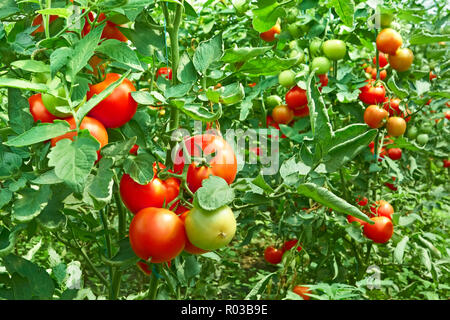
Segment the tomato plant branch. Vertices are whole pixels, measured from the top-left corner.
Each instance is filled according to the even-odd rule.
[[[152,266],[154,269],[150,276],[150,280],[149,289],[147,297],[148,300],[155,300],[157,295],[158,283],[159,278],[158,277],[160,273],[160,264],[152,264]]]

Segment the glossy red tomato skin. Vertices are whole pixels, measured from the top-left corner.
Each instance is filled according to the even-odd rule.
[[[388,118],[388,113],[386,110],[382,109],[375,105],[371,105],[366,108],[366,109],[364,113],[364,120],[367,125],[372,128],[376,129],[381,127],[384,123],[383,121]]]
[[[384,53],[386,53],[390,55],[395,55],[398,48],[399,49],[403,43],[403,41],[401,35],[396,31],[390,28],[385,28],[378,34],[376,39],[376,43],[378,50]]]
[[[48,111],[44,104],[42,100],[41,93],[40,93],[30,96],[28,100],[30,108],[30,112],[32,115],[35,122],[39,120],[44,123],[51,123],[56,119],[62,119],[60,118],[55,116]]]
[[[275,107],[272,111],[272,116],[273,120],[279,124],[288,124],[292,121],[294,117],[294,113],[292,109],[289,108],[285,105],[280,105]]]
[[[381,70],[380,73],[380,80],[385,80],[385,79],[387,75],[387,71],[385,70]],[[372,79],[375,80],[377,79],[377,72],[376,68],[375,68],[371,70]]]
[[[380,68],[384,68],[388,63],[387,57],[386,57],[384,53],[380,52],[379,55],[379,66]],[[376,65],[376,55],[372,60],[374,65]]]
[[[137,155],[137,154],[139,147],[137,144],[134,144],[132,148],[130,149],[129,153],[133,155]]]
[[[171,80],[172,80],[172,69],[169,67],[161,67],[163,68],[159,68],[156,75],[156,80],[157,80],[159,76],[164,76],[166,79]]]
[[[402,111],[400,109],[400,104],[401,100],[398,98],[396,98],[390,99],[390,104],[388,99],[387,97],[383,106],[384,109],[389,112],[389,116],[394,116],[403,114],[402,113]]]
[[[367,197],[363,197],[363,198],[358,197],[356,200],[358,204],[358,205],[362,206],[366,206],[368,203],[368,199]]]
[[[393,207],[388,202],[384,200],[379,200],[381,201],[378,201],[370,207],[370,209],[375,216],[383,216],[388,218],[392,221],[392,215],[394,211]]]
[[[450,111],[446,111],[445,114],[445,118],[448,120],[450,120]]]
[[[120,26],[110,21],[106,21],[105,25],[102,32],[101,39],[114,39],[118,40],[122,42],[127,42],[128,40],[120,31],[117,27]],[[82,31],[82,37],[86,36],[91,30],[91,26],[87,19],[92,23],[96,20],[92,10],[85,19],[85,24]],[[106,19],[106,15],[104,13],[100,13],[99,18],[98,16],[97,23],[98,23]]]
[[[131,92],[137,91],[131,81],[125,78],[119,86],[115,88],[113,92],[98,104],[89,112],[89,116],[95,118],[104,124],[105,127],[110,128],[116,128],[120,127],[132,119],[137,110],[137,102],[131,97]],[[90,89],[87,94],[87,100],[90,100],[95,95],[97,95],[107,88],[112,83],[116,81],[120,78],[120,74],[108,73],[105,80],[97,84],[90,86]]]
[[[387,133],[391,136],[397,137],[402,135],[405,133],[407,125],[406,124],[406,120],[401,117],[390,117],[387,122]]]
[[[443,160],[443,167],[446,168],[450,167],[450,160]]]
[[[187,174],[187,182],[190,189],[193,192],[197,191],[202,185],[202,181],[212,175],[220,177],[224,179],[229,185],[233,182],[237,173],[237,161],[236,156],[232,148],[222,137],[211,134],[205,134],[201,135],[196,135],[185,140],[186,149],[189,155],[197,157],[202,156],[206,156],[215,153],[215,155],[209,162],[209,167],[193,162],[190,163]],[[177,173],[182,173],[185,164],[185,160],[183,154],[183,148],[180,148],[177,152],[174,162],[174,171]]]
[[[305,300],[310,300],[310,296],[306,295],[308,294],[312,293],[311,292],[309,288],[305,286],[296,286],[293,288],[293,292],[297,294],[303,298]]]
[[[361,101],[365,103],[370,105],[374,105],[385,101],[385,96],[386,92],[384,86],[380,84],[375,86],[374,85],[375,81],[371,79],[370,80],[366,80],[366,82],[368,82],[364,87],[360,88],[360,93],[359,97]]]
[[[127,174],[123,175],[120,182],[120,194],[123,202],[130,211],[135,214],[139,211],[145,208],[150,207],[162,208],[164,204],[168,204],[174,200],[179,194],[180,182],[178,179],[172,177],[165,180],[159,179],[156,174],[156,163],[153,164],[154,175],[153,179],[146,185],[142,185],[136,182]],[[165,166],[159,163],[159,167],[163,169]],[[171,208],[172,209],[177,205],[174,203]]]
[[[281,250],[273,247],[274,246],[270,246],[266,248],[264,252],[264,257],[267,262],[273,264],[277,264],[281,262],[282,261],[283,253],[285,253]]]
[[[328,76],[327,74],[322,74],[318,75],[322,88],[323,87],[327,86],[329,81]]]
[[[387,150],[388,156],[393,160],[397,160],[401,159],[402,154],[402,150],[399,148],[392,148]]]
[[[388,218],[383,216],[379,216],[377,217],[373,217],[370,219],[376,223],[372,225],[368,223],[364,226],[364,235],[376,243],[381,243],[379,244],[385,243],[390,240],[393,234],[393,225],[392,221]]]
[[[90,133],[100,144],[99,150],[107,144],[108,144],[108,135],[106,130],[104,126],[98,120],[86,116],[82,121],[80,125],[80,130],[87,129]],[[51,143],[52,147],[56,145],[57,142],[63,139],[67,138],[73,140],[73,137],[77,135],[77,132],[70,132],[60,136],[51,139]],[[73,117],[65,119],[70,125],[70,129],[76,129],[75,119]]]
[[[307,105],[308,101],[307,100],[306,90],[304,90],[297,86],[295,86],[287,92],[285,98],[286,103],[290,109],[294,110],[299,109],[306,105]]]
[[[184,250],[185,251],[192,254],[203,254],[207,252],[209,251],[205,250],[199,248],[195,246],[189,241],[188,237],[186,237],[186,242]],[[189,213],[189,211],[187,211],[185,212],[179,216],[183,223],[184,224],[186,217]]]
[[[163,208],[159,208],[149,207],[141,210],[134,216],[129,229],[129,236],[131,247],[138,257],[147,261],[150,257],[152,263],[168,262],[180,254],[184,250],[186,239],[186,235],[183,223],[179,217],[173,212]]]
[[[431,81],[436,78],[437,78],[437,75],[433,74],[432,70],[431,72],[430,70],[429,77],[430,82]]]
[[[308,105],[306,105],[302,108],[294,110],[294,116],[299,118],[303,118],[309,116],[310,113]]]

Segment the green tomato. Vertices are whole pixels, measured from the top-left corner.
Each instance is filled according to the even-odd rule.
[[[424,145],[428,142],[429,138],[428,134],[426,134],[422,133],[424,134],[419,134],[416,139],[419,144]]]
[[[346,45],[344,41],[335,39],[333,40],[328,40],[324,42],[322,46],[322,50],[326,57],[332,60],[338,60],[343,59],[346,53]]]
[[[409,128],[408,127],[407,136],[410,139],[415,139],[417,137],[418,133],[418,129],[415,127],[413,126]]]
[[[298,49],[298,44],[297,40],[293,40],[289,42],[289,49],[294,50]]]
[[[203,250],[215,250],[224,247],[231,241],[235,234],[236,230],[236,221],[233,213],[230,207],[224,206],[214,211],[206,211],[201,208],[194,206],[187,215],[185,221],[185,226],[187,237],[192,244]]]
[[[266,98],[266,106],[269,108],[273,108],[277,106],[282,104],[282,99],[277,95],[272,95]]]
[[[311,70],[318,68],[315,73],[319,75],[328,73],[331,67],[331,63],[329,59],[325,57],[318,57],[314,58],[311,64]]]
[[[288,25],[288,30],[291,36],[296,39],[296,38],[300,38],[300,37],[302,34],[301,26],[300,23],[296,22]]]
[[[424,133],[429,134],[433,132],[433,126],[432,124],[428,122],[424,122],[421,126],[420,129],[420,133]]]
[[[443,168],[444,166],[444,164],[442,160],[438,160],[437,162],[436,160],[436,166],[440,168]]]
[[[125,15],[118,13],[117,13],[113,15],[109,17],[108,16],[108,21],[112,22],[118,25],[126,24],[127,23],[131,21]]]
[[[51,94],[45,93],[42,94],[42,100],[44,105],[47,109],[49,112],[58,117],[66,117],[71,115],[71,113],[67,113],[61,112],[56,109],[56,107],[61,106],[69,106],[68,101],[60,97],[65,95],[65,91],[63,87],[60,87],[57,92],[58,93],[58,97]]]
[[[382,28],[386,28],[390,27],[391,24],[394,18],[393,14],[389,13],[382,13],[380,16],[380,23]]]
[[[246,0],[233,0],[232,3],[232,4],[236,10],[239,15],[243,15],[249,8]]]
[[[312,56],[316,56],[320,54],[321,52],[322,42],[320,39],[316,38],[311,41],[309,49]]]
[[[304,52],[300,49],[300,51],[294,50],[291,51],[289,55],[289,58],[294,59],[292,58],[297,58],[297,60],[296,64],[300,64],[304,62],[304,58],[305,58]]]
[[[292,7],[294,8],[289,9],[287,13],[286,19],[288,23],[295,23],[298,18],[300,13],[298,9],[296,7]]]
[[[36,73],[32,76],[31,80],[33,83],[37,83],[46,84],[50,79],[50,74],[48,73]]]
[[[287,88],[292,88],[295,84],[295,78],[296,74],[291,70],[287,70],[280,72],[278,78],[280,85],[281,85]]]

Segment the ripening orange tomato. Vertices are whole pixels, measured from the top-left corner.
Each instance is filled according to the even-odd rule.
[[[271,42],[275,40],[275,34],[280,34],[281,30],[279,23],[276,23],[271,29],[267,31],[260,34],[261,39],[267,42]]]
[[[386,28],[381,31],[378,35],[376,39],[376,43],[378,50],[384,53],[386,53],[390,55],[395,55],[397,50],[400,48],[403,43],[403,41],[401,35],[396,31],[395,30],[390,28]]]
[[[399,72],[403,72],[409,69],[412,64],[414,57],[413,52],[408,48],[401,48],[396,51],[395,55],[389,55],[389,57],[388,57],[391,68],[396,70]]]
[[[294,113],[292,109],[291,109],[286,105],[280,105],[276,107],[275,107],[272,112],[272,117],[276,123],[281,124],[288,124],[292,121],[294,117]]]

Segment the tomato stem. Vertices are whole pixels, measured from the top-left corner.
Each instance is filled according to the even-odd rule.
[[[158,283],[159,278],[158,277],[161,270],[160,268],[160,264],[152,264],[153,268],[154,268],[153,271],[150,276],[150,281],[148,294],[147,299],[150,300],[155,300],[157,295]]]

